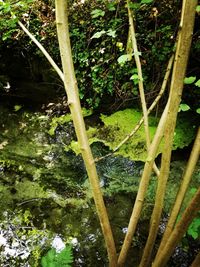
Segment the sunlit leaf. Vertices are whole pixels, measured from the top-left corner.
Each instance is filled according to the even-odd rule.
[[[103,30],[99,32],[97,32],[90,38],[92,39],[97,38],[97,39],[101,37],[102,35],[106,33],[107,32]]]
[[[194,238],[192,239],[197,239],[199,235],[200,231],[200,218],[195,218],[191,224],[190,225],[187,231],[188,234]]]
[[[141,4],[142,3],[129,3],[129,8],[133,9],[137,9],[140,8]]]
[[[140,56],[142,55],[141,52],[137,51],[138,52],[134,52],[133,55]]]
[[[200,113],[200,109],[199,107],[196,111],[199,115]]]
[[[114,5],[114,3],[108,3],[107,7],[109,11],[115,11],[116,9]]]
[[[129,78],[132,80],[138,80],[138,74],[134,74]]]
[[[197,87],[200,87],[200,78],[195,84]]]
[[[183,111],[184,112],[189,110],[191,108],[186,104],[180,104],[179,109],[179,111]]]
[[[1,143],[0,144],[0,150],[2,150],[8,143],[8,141],[6,140]]]
[[[112,37],[115,38],[116,36],[116,30],[109,29],[107,32],[107,35]]]
[[[148,4],[153,2],[153,0],[142,0],[141,3],[142,4]]]
[[[72,250],[71,246],[66,246],[61,252],[57,253],[56,252],[54,248],[53,248],[50,250],[48,252],[45,256],[42,257],[41,263],[42,267],[59,267],[63,266],[64,267],[68,267],[72,266],[73,260]]]
[[[132,59],[132,55],[128,54],[127,54],[120,56],[117,61],[119,61],[117,62],[121,65],[124,65],[126,62],[131,60]]]
[[[117,42],[116,45],[120,50],[123,49],[123,43],[121,42]]]
[[[196,78],[195,76],[189,76],[191,77],[186,77],[184,80],[184,84],[190,84],[195,83],[193,82],[197,79]]]
[[[104,11],[100,9],[96,9],[91,12],[92,18],[103,17],[105,15],[105,11]]]
[[[16,112],[20,110],[22,107],[21,105],[16,105],[15,104],[14,109]]]
[[[196,12],[200,12],[200,6],[199,4],[196,8]]]

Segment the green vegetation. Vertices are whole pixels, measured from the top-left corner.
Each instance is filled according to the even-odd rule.
[[[136,110],[132,109],[125,109],[125,110],[116,112],[109,116],[101,115],[101,120],[104,124],[104,126],[97,127],[95,128],[90,126],[87,132],[89,139],[90,144],[97,142],[100,142],[109,147],[111,151],[115,149],[118,145],[134,128],[142,117],[142,113]],[[144,125],[138,131],[134,137],[129,139],[125,144],[120,147],[116,154],[121,156],[128,157],[133,160],[140,161],[146,161],[147,154],[146,149],[145,140]],[[177,124],[174,137],[173,149],[183,148],[189,145],[192,141],[194,139],[195,131],[193,124],[186,119],[180,117]],[[51,135],[55,133],[55,130],[58,124],[65,124],[69,119],[69,115],[64,115],[60,117],[52,119],[51,127],[49,131]],[[153,138],[157,127],[158,119],[150,115],[149,120],[150,137]],[[80,149],[78,145],[77,141],[72,141],[71,144],[67,144],[65,147],[65,151],[73,150],[76,154],[80,154]],[[157,152],[157,155],[163,151],[163,145],[162,142]]]
[[[55,252],[57,251],[53,248],[50,250],[48,252],[45,256],[42,257],[42,262],[41,260],[42,267],[71,267],[73,262],[72,250],[71,246],[67,246],[60,252]]]
[[[199,240],[200,226],[199,152],[200,142],[199,116],[200,82],[199,71],[197,65],[200,52],[199,31],[199,6],[196,0],[184,0],[182,7],[179,1],[165,1],[141,0],[135,1],[81,0],[25,0],[19,1],[5,0],[0,2],[0,59],[0,91],[1,97],[0,114],[0,186],[2,230],[0,236],[1,256],[0,265],[11,266],[29,264],[34,267],[69,267],[77,263],[93,266],[109,265],[110,267],[135,266],[145,267],[153,263],[152,267],[159,267],[168,261],[178,243],[189,236],[194,243]],[[157,236],[160,232],[161,221],[167,219],[169,220],[157,251]],[[49,243],[55,235],[65,241],[60,243],[62,249],[58,249]],[[48,50],[56,64],[52,64],[54,70],[43,57],[44,49]],[[33,34],[44,48],[39,51],[35,46],[34,38],[28,39],[27,32]],[[140,228],[140,223],[147,229],[144,219],[149,223],[149,232],[145,234]],[[183,164],[173,160],[178,155],[179,159],[184,158]],[[34,101],[39,99],[43,106],[38,108]],[[76,239],[76,244],[67,245],[72,238]],[[133,251],[142,248],[143,254]],[[44,85],[48,94],[42,93]],[[5,213],[4,210],[14,210],[12,216],[10,211]],[[140,254],[141,259],[131,257]],[[63,86],[67,94],[64,98]],[[189,148],[193,145],[189,158]],[[194,29],[193,41],[191,33]],[[58,79],[55,72],[60,73]],[[150,255],[156,255],[154,260]]]
[[[128,35],[127,27],[128,23],[128,18],[126,10],[126,4],[122,1],[87,1],[83,4],[78,4],[80,0],[75,0],[70,3],[69,17],[70,23],[70,34],[72,46],[73,57],[79,88],[79,94],[84,105],[94,108],[98,108],[107,99],[110,101],[115,100],[117,108],[121,103],[134,103],[134,98],[132,92],[137,97],[137,87],[130,79],[135,73],[135,65],[133,60],[127,62],[126,57],[130,58],[127,51]],[[137,34],[142,56],[142,64],[144,76],[145,90],[147,94],[148,102],[152,102],[155,93],[149,94],[152,91],[158,92],[163,73],[173,47],[176,18],[179,8],[178,1],[174,3],[173,7],[166,2],[156,4],[156,10],[153,10],[153,5],[152,1],[140,1],[140,3],[131,3],[130,6],[136,14],[137,20]],[[42,55],[28,39],[17,24],[17,18],[11,18],[10,11],[23,22],[41,43],[48,48],[48,51],[59,65],[60,60],[57,39],[56,40],[54,5],[54,1],[21,1],[17,2],[8,0],[0,3],[2,18],[0,24],[0,28],[3,33],[0,43],[3,46],[9,45],[16,49],[20,41],[20,50],[31,60],[31,54],[43,61]],[[121,60],[126,62],[126,64],[118,64]]]

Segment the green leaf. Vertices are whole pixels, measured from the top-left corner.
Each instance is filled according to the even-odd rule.
[[[124,65],[126,62],[131,60],[132,59],[132,55],[128,54],[127,54],[120,56],[117,60],[120,65]]]
[[[115,11],[116,9],[114,3],[108,3],[107,6],[108,10],[111,11]]]
[[[16,105],[15,104],[14,109],[16,112],[20,110],[22,107],[21,105]]]
[[[46,255],[42,257],[41,263],[42,267],[70,267],[73,262],[72,247],[70,246],[68,246],[64,248],[60,253],[56,253],[56,251],[54,248],[50,249]]]
[[[116,30],[109,29],[107,32],[107,35],[112,37],[115,38],[116,36]]]
[[[133,81],[136,86],[139,82],[139,79],[138,74],[134,73],[136,74],[133,74],[130,78],[130,80],[134,80]]]
[[[132,80],[138,80],[138,74],[134,74],[129,78]]]
[[[196,12],[200,12],[200,6],[199,4],[196,8]]]
[[[194,238],[192,239],[197,239],[200,233],[200,218],[198,217],[196,218],[195,218],[189,227],[187,231],[188,234]]]
[[[138,52],[133,53],[133,55],[140,56],[142,55],[141,52],[137,51]]]
[[[102,35],[106,33],[106,32],[107,31],[103,30],[99,32],[97,32],[90,38],[92,39],[97,38],[97,39],[101,37]]]
[[[183,111],[184,112],[189,110],[191,108],[186,104],[180,104],[179,109],[179,111]]]
[[[142,4],[148,4],[153,2],[153,0],[142,0],[141,3]]]
[[[200,78],[195,84],[195,86],[200,87]]]
[[[104,17],[103,16],[105,15],[105,11],[104,11],[100,9],[96,9],[91,12],[92,18]]]
[[[9,13],[11,9],[10,3],[1,2],[1,3],[3,10],[4,13]]]
[[[199,115],[200,113],[200,108],[196,109],[196,111]]]
[[[184,84],[190,84],[195,83],[193,82],[197,79],[196,78],[195,76],[191,76],[189,77],[185,77],[184,82]]]
[[[141,3],[129,3],[129,8],[134,9],[139,9],[141,5]]]

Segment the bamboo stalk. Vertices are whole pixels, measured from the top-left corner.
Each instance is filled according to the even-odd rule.
[[[101,191],[98,177],[95,164],[91,150],[89,144],[86,132],[84,121],[82,115],[77,83],[73,64],[69,33],[68,25],[68,21],[67,0],[55,0],[56,8],[56,16],[57,32],[59,43],[61,57],[64,75],[64,83],[66,92],[68,96],[68,101],[77,137],[80,147],[82,155],[87,171],[91,186],[96,207],[103,233],[105,241],[108,254],[109,262],[110,267],[117,267],[117,257],[114,240],[108,216],[102,195]]]
[[[190,202],[188,206],[184,212],[180,220],[175,227],[170,236],[164,248],[160,253],[158,258],[153,262],[152,267],[164,267],[169,259],[175,248],[181,239],[183,237],[189,226],[193,220],[197,215],[197,214],[200,210],[200,186],[199,188],[195,195]],[[199,260],[199,257],[198,255],[196,262],[196,264]],[[200,265],[196,265],[196,267],[198,266]]]
[[[164,137],[164,146],[161,163],[160,175],[158,181],[158,183],[155,200],[155,204],[151,218],[151,222],[150,226],[149,235],[145,247],[141,261],[139,267],[145,267],[149,266],[150,261],[154,243],[156,238],[158,229],[163,206],[164,199],[166,187],[167,182],[169,174],[171,155],[172,147],[177,116],[182,94],[183,88],[183,82],[185,75],[189,54],[192,38],[193,26],[194,28],[195,11],[197,3],[197,0],[185,0],[185,4],[183,0],[182,14],[182,18],[180,23],[181,27],[180,33],[178,38],[177,48],[175,56],[175,61],[173,71],[170,91],[169,102],[169,109]]]
[[[190,267],[199,267],[200,265],[200,250],[193,262]]]
[[[172,209],[170,217],[167,224],[166,229],[163,236],[158,250],[157,252],[158,256],[160,252],[164,247],[173,229],[179,212],[185,195],[187,189],[190,182],[197,162],[199,158],[200,152],[200,126],[197,132],[197,133],[197,134],[191,153],[183,178],[183,180],[176,198],[173,209]]]
[[[137,69],[138,75],[138,83],[140,96],[143,114],[144,120],[144,125],[146,141],[147,151],[149,150],[150,144],[151,143],[150,139],[149,126],[148,119],[148,115],[145,97],[144,90],[143,78],[142,71],[141,63],[140,59],[139,54],[136,37],[135,34],[135,28],[134,26],[132,13],[129,7],[129,0],[127,0],[127,5],[129,21],[130,32],[131,36],[132,44],[134,55],[134,57]],[[159,176],[159,170],[154,162],[153,167],[153,168],[157,176]]]
[[[167,117],[169,104],[167,102],[167,104],[162,115],[159,123],[153,140],[150,146],[146,163],[145,164],[138,191],[129,223],[127,232],[120,253],[118,260],[118,267],[124,266],[128,252],[129,249],[132,241],[133,236],[135,232],[136,228],[141,212],[145,196],[149,182],[153,166],[154,160],[156,156],[157,151],[165,130],[165,125]]]
[[[30,38],[36,45],[39,48],[43,54],[47,59],[59,76],[64,83],[64,76],[61,70],[55,62],[50,55],[42,45],[41,43],[37,41],[37,40],[29,30],[19,21],[18,20],[18,24],[22,29]]]

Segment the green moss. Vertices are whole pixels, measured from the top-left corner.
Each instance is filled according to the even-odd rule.
[[[71,115],[72,114],[66,114],[59,117],[56,117],[52,118],[52,120],[50,124],[50,128],[48,132],[52,137],[55,133],[55,131],[58,126],[58,125],[62,125],[72,120]]]
[[[49,195],[48,192],[44,191],[44,189],[37,183],[26,180],[22,182],[18,182],[15,186],[16,191],[15,198],[23,200],[22,199],[42,198],[46,198],[50,196]]]
[[[69,113],[62,115],[58,117],[53,117],[50,123],[50,128],[48,132],[52,137],[55,133],[56,128],[60,125],[66,124],[67,123],[71,121],[72,121],[72,117],[70,113]],[[85,117],[90,116],[92,114],[92,110],[87,110],[89,109],[82,108],[82,115]]]
[[[87,133],[89,140],[90,145],[96,142],[101,142],[112,150],[114,150],[124,139],[124,138],[130,134],[142,117],[142,113],[134,109],[125,109],[125,110],[117,112],[109,116],[101,115],[101,119],[104,124],[104,126],[98,128],[96,127],[88,127]],[[144,125],[142,125],[133,137],[132,137],[124,144],[120,148],[116,153],[117,154],[122,156],[127,157],[135,161],[147,161],[146,143]],[[177,125],[174,136],[173,150],[187,146],[191,143],[194,138],[195,130],[191,122],[186,119],[182,118],[178,118]],[[59,124],[63,124],[71,120],[70,115],[65,115],[58,118],[54,118],[51,125],[50,134],[54,134],[56,128]],[[155,134],[159,119],[149,115],[149,129],[151,141],[154,135]],[[65,151],[73,150],[77,156],[81,151],[79,145],[77,141],[73,140],[70,144],[65,146]],[[157,155],[161,153],[163,149],[163,143],[162,141],[157,151]],[[91,115],[87,113],[83,112],[85,116]]]
[[[125,110],[117,112],[109,116],[102,115],[101,118],[104,124],[104,126],[99,129],[91,131],[91,129],[88,133],[91,139],[95,142],[98,140],[102,142],[106,145],[112,150],[114,150],[126,136],[130,134],[141,118],[142,114],[136,110],[132,109],[125,109]],[[142,125],[135,135],[132,137],[123,145],[120,148],[116,153],[125,157],[128,157],[133,160],[142,161],[146,161],[147,157],[145,135],[144,126]],[[195,129],[191,126],[189,120],[179,119],[177,125],[174,138],[173,149],[182,148],[190,144],[194,137]],[[150,115],[149,120],[149,124],[150,138],[152,139],[156,131],[158,120]],[[163,141],[158,150],[157,155],[162,152],[163,146]]]
[[[101,118],[104,123],[104,127],[100,129],[97,133],[97,135],[102,142],[106,145],[112,150],[119,145],[122,140],[132,131],[142,117],[141,113],[135,110],[131,109],[127,109],[123,111],[118,111],[110,116],[106,116],[102,115]],[[136,134],[131,138],[123,145],[122,144],[121,148],[115,153],[123,156],[128,157],[131,159],[141,161],[145,161],[147,156],[146,151],[145,135],[144,126],[142,125]],[[157,119],[153,117],[149,117],[149,127],[150,133],[151,139],[156,132]]]

